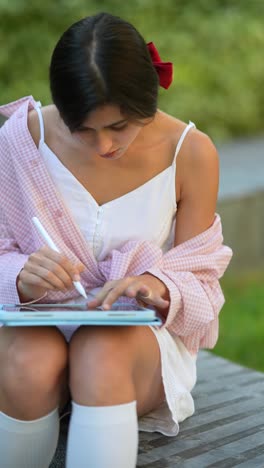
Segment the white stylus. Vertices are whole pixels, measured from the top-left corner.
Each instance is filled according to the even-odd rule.
[[[57,247],[37,217],[33,217],[32,220],[34,224],[43,238],[43,239],[47,244],[50,248],[59,253],[60,253],[59,249]],[[83,297],[87,298],[87,296],[83,286],[82,285],[79,281],[73,281],[73,283],[76,289]]]

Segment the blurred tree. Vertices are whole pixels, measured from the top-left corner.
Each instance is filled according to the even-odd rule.
[[[263,89],[264,63],[262,59],[262,51],[264,47],[264,2],[260,0],[179,0],[134,0],[133,6],[120,0],[101,0],[99,10],[96,0],[40,0],[0,0],[0,102],[4,103],[18,98],[23,95],[32,94],[46,105],[50,100],[48,81],[48,70],[51,53],[58,39],[64,30],[76,20],[99,11],[106,11],[118,15],[131,22],[138,28],[147,41],[153,40],[157,46],[163,59],[174,61],[174,84],[168,91],[160,90],[160,107],[186,121],[193,120],[200,129],[208,133],[215,139],[225,139],[237,135],[246,135],[263,132],[264,106],[264,93]]]

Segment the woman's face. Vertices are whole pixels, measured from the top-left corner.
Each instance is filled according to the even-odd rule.
[[[131,122],[123,115],[122,115],[118,106],[108,104],[103,106],[102,106],[91,112],[79,130],[72,133],[72,136],[77,139],[82,144],[89,148],[91,155],[111,160],[116,160],[122,157],[130,145],[135,139],[143,127]]]

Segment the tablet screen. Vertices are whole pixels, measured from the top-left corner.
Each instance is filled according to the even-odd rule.
[[[18,304],[14,305],[10,304],[5,304],[1,305],[1,309],[7,312],[31,311],[38,312],[47,312],[72,311],[90,311],[85,303],[75,304],[60,304],[39,304],[25,305],[25,306]],[[110,311],[120,311],[118,310],[127,311],[141,311],[146,309],[136,304],[123,303],[121,302],[116,302],[111,307]],[[92,310],[98,311],[105,310],[100,306]],[[155,310],[150,305],[146,308],[148,309]]]

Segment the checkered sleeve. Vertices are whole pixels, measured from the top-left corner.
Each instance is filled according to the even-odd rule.
[[[8,177],[12,180],[12,174],[8,174],[7,166],[8,167],[7,162],[9,158],[9,147],[4,134],[3,129],[0,130],[0,162],[1,166],[0,181],[0,279],[0,303],[8,303],[19,302],[19,298],[16,286],[16,278],[27,260],[28,256],[21,252],[13,234],[11,226],[7,219],[5,202],[3,202],[11,197],[10,193],[4,193],[8,192],[6,182]],[[9,219],[15,219],[12,215],[12,209],[9,214]],[[9,203],[10,207],[13,203]]]
[[[220,217],[217,215],[214,225],[209,230],[166,253],[163,257],[163,262],[161,266],[149,268],[146,271],[161,280],[166,286],[169,292],[170,304],[164,325],[170,332],[180,337],[188,349],[196,353],[200,347],[214,348],[218,337],[218,315],[224,303],[224,296],[219,281],[227,267],[232,256],[232,249],[222,244],[222,238]]]
[[[12,236],[12,233],[8,225],[2,208],[0,206],[0,275],[1,279],[0,284],[0,303],[8,303],[19,302],[19,298],[16,286],[16,279],[19,273],[28,259],[27,255],[21,253],[18,246]]]

